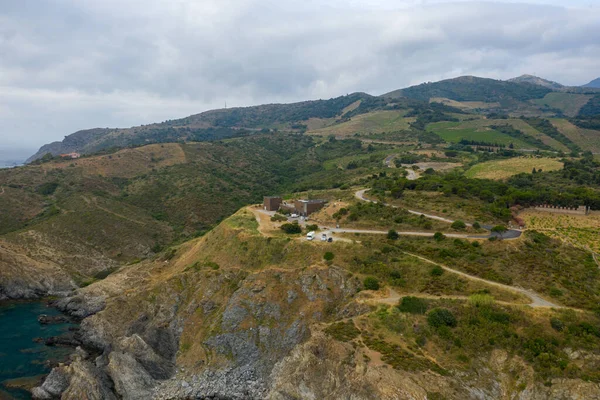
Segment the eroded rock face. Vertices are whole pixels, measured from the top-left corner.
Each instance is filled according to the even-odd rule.
[[[176,286],[185,289],[181,292],[165,285],[155,303],[124,296],[104,296],[96,290],[82,290],[76,297],[60,300],[59,306],[74,315],[86,315],[100,308],[104,309],[84,319],[81,325],[81,340],[87,347],[103,353],[97,360],[79,359],[70,366],[59,368],[61,376],[67,376],[68,385],[59,386],[63,393],[84,393],[81,383],[94,377],[95,394],[104,389],[123,399],[172,398],[188,398],[262,399],[267,394],[271,380],[271,373],[277,362],[310,337],[310,324],[323,320],[348,301],[358,291],[359,281],[349,276],[347,271],[332,268],[308,268],[304,271],[263,271],[243,277],[231,293],[231,275],[220,274],[196,283]],[[204,350],[208,356],[199,364],[181,357],[177,360],[181,336],[195,340],[190,351]],[[210,333],[202,330],[208,323],[215,327]],[[36,389],[41,397],[45,388]],[[54,377],[49,377],[48,386],[53,382]]]
[[[323,332],[324,322],[359,316],[372,310],[366,305],[352,301],[361,283],[342,269],[321,266],[295,270],[270,269],[249,273],[234,270],[205,273],[191,272],[176,274],[156,285],[151,277],[141,281],[138,290],[124,289],[116,283],[126,280],[128,276],[109,278],[105,284],[83,289],[73,298],[61,300],[62,307],[77,315],[89,315],[81,323],[81,340],[91,353],[78,352],[72,363],[55,369],[35,394],[40,400],[60,396],[64,399],[268,399],[277,400],[300,399],[426,399],[435,396],[448,399],[507,399],[531,400],[554,399],[600,399],[600,385],[579,380],[556,380],[548,387],[536,381],[533,371],[522,359],[498,350],[473,362],[477,364],[476,373],[456,370],[445,376],[429,370],[407,371],[393,369],[366,347],[337,341]],[[129,277],[144,270],[128,271]]]
[[[0,239],[0,300],[11,299],[30,299],[37,298],[48,295],[65,295],[73,291],[77,287],[68,274],[57,265],[51,262],[41,262],[27,256],[26,250]]]

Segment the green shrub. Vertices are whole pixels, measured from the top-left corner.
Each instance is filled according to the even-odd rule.
[[[456,318],[450,310],[443,308],[435,308],[428,313],[427,317],[427,321],[430,326],[436,328],[444,326],[451,327],[457,327],[457,322]]]
[[[325,261],[332,261],[334,259],[335,255],[331,252],[326,252],[323,257]]]
[[[456,221],[455,221],[451,224],[451,228],[455,230],[462,230],[466,229],[466,225],[463,221],[459,220]]]
[[[552,317],[550,320],[551,327],[555,330],[561,332],[559,331],[563,331],[565,326],[563,322],[559,319],[555,317]]]
[[[284,224],[280,227],[285,233],[290,234],[297,234],[302,232],[302,229],[299,224],[295,223],[288,223]]]
[[[428,304],[427,300],[412,296],[406,296],[401,299],[397,307],[402,312],[414,314],[425,314],[428,308]]]
[[[393,229],[390,229],[387,234],[387,238],[391,240],[396,240],[400,237],[399,236],[398,232]]]
[[[317,231],[319,229],[317,224],[313,224],[309,225],[306,225],[305,227],[308,232],[313,231]]]
[[[439,242],[440,241],[444,240],[446,237],[445,235],[440,232],[435,232],[433,236],[434,239]]]
[[[56,182],[47,182],[37,187],[37,192],[42,195],[50,195],[54,193],[58,187],[60,185]]]
[[[282,222],[287,221],[287,217],[284,216],[280,214],[275,214],[271,219],[272,222]]]
[[[352,320],[345,322],[338,322],[334,323],[325,329],[325,333],[333,337],[334,339],[345,342],[350,341],[354,339],[360,335],[360,331],[357,329]]]
[[[501,238],[503,235],[508,229],[506,226],[502,225],[496,225],[498,226],[494,226],[491,230],[492,232],[498,234]]]
[[[443,275],[444,271],[445,270],[441,267],[437,265],[436,265],[431,269],[430,274],[432,276],[439,276]]]
[[[370,290],[379,290],[380,286],[378,279],[374,277],[368,277],[364,279],[363,284],[365,289]]]
[[[476,229],[481,229],[481,226],[479,222],[474,222],[472,225],[473,228]]]

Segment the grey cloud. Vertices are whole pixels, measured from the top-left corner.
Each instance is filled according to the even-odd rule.
[[[336,0],[324,7],[320,1],[167,0],[43,0],[0,3],[0,117],[3,121],[0,139],[1,144],[38,146],[79,129],[101,126],[129,126],[183,116],[223,105],[224,100],[234,106],[331,97],[359,90],[377,94],[417,83],[467,74],[504,78],[532,72],[566,84],[582,84],[598,76],[600,24],[586,1],[570,1],[571,9],[545,5],[470,2],[366,0],[348,3]],[[561,2],[530,0],[537,3],[557,4]]]

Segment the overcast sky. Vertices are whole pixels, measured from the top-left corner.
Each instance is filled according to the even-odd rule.
[[[0,158],[5,152],[30,154],[44,143],[58,140],[78,130],[96,127],[124,127],[172,119],[224,106],[240,106],[333,97],[357,91],[379,94],[410,85],[468,74],[503,79],[529,73],[572,85],[580,85],[600,76],[600,8],[598,0],[538,0],[481,2],[469,1],[460,3],[443,0],[331,0],[323,7],[324,0],[0,0]]]

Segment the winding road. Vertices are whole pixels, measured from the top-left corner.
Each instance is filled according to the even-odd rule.
[[[532,302],[528,305],[532,307],[539,307],[562,308],[562,307],[546,300],[541,297],[536,293],[530,290],[515,286],[511,286],[477,277],[454,269],[421,256],[407,252],[402,252],[405,254],[421,260],[427,263],[438,266],[449,272],[453,273],[470,280],[477,281],[500,288],[501,289],[525,295],[530,298]]]
[[[449,272],[470,280],[481,282],[501,289],[524,295],[532,301],[528,304],[506,303],[504,304],[523,305],[527,305],[536,308],[540,307],[553,308],[562,308],[562,307],[546,300],[533,291],[519,287],[511,286],[496,282],[487,280],[452,268],[421,256],[411,253],[402,251],[402,253],[420,260],[426,263],[438,266]],[[320,231],[330,237],[330,233],[355,233],[378,234],[387,234],[387,231],[334,228],[330,229],[324,228]],[[401,296],[392,290],[388,297],[369,299],[368,301],[385,304],[397,304],[400,298],[407,295]],[[256,216],[257,222],[261,225],[265,223],[264,218],[269,218],[275,213],[252,207],[248,209]],[[432,298],[446,298],[467,299],[463,296],[436,296],[424,294],[416,294],[413,296]],[[431,236],[429,233],[417,232],[400,232],[400,235]],[[465,237],[468,235],[448,234],[447,237]],[[340,241],[351,242],[350,240],[341,238],[335,238],[335,242]],[[305,225],[307,221],[298,221],[301,225]],[[260,215],[264,216],[261,219]],[[265,234],[261,229],[260,231]]]
[[[445,234],[446,236],[459,238],[482,239],[493,237],[500,237],[503,239],[515,239],[520,237],[522,233],[520,230],[510,229],[502,235],[495,233],[491,233],[488,235],[475,235],[453,234]],[[415,215],[422,215],[427,218],[436,220],[451,224],[456,221],[449,219],[430,214],[428,214],[418,211],[407,209],[408,212]],[[377,201],[366,198],[365,194],[369,189],[362,189],[355,192],[355,197],[360,200],[367,202],[378,203]],[[482,225],[483,228],[491,230],[492,226],[490,225]],[[421,233],[417,236],[433,236],[433,234],[425,234]],[[382,203],[383,205],[398,208],[397,206]],[[468,226],[472,226],[472,224],[465,224]],[[409,235],[412,233],[404,233]]]

